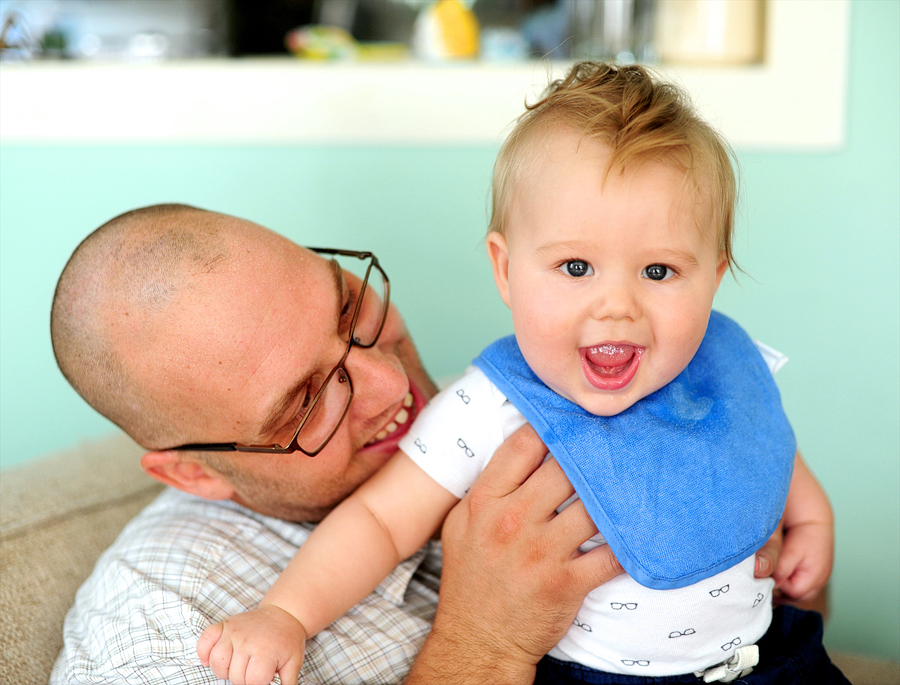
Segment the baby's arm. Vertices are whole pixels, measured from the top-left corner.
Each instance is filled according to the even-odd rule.
[[[826,495],[797,452],[794,469],[783,518],[784,538],[782,549],[773,576],[779,589],[792,600],[808,601],[814,598],[824,589],[830,576],[833,562],[833,546],[834,542],[832,510]]]
[[[389,462],[325,518],[316,528],[263,599],[258,609],[238,615],[207,629],[198,643],[198,654],[204,664],[211,666],[215,675],[239,685],[254,683],[268,684],[277,671],[283,683],[294,683],[299,675],[306,640],[325,628],[373,591],[384,578],[404,559],[415,553],[437,530],[447,513],[458,500],[429,476],[402,452],[398,452]]]

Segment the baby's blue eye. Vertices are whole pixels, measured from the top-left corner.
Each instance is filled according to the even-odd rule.
[[[576,259],[567,261],[560,267],[566,274],[575,278],[579,278],[593,274],[593,269],[587,262],[583,260]]]
[[[642,276],[655,281],[664,281],[674,276],[674,272],[668,267],[658,264],[654,264],[647,267],[643,270]]]

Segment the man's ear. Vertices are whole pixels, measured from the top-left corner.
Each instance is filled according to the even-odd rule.
[[[505,304],[510,307],[509,286],[509,278],[508,273],[509,265],[508,246],[505,236],[495,231],[490,231],[486,238],[486,247],[492,266],[495,283],[498,291]]]
[[[206,464],[186,457],[185,453],[173,450],[150,452],[142,456],[141,463],[143,470],[155,479],[167,485],[209,500],[221,500],[230,499],[235,493],[234,489],[223,476]]]

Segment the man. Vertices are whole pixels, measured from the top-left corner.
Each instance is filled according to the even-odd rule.
[[[83,586],[65,623],[65,643],[50,682],[211,683],[217,680],[195,655],[196,640],[207,625],[255,605],[317,521],[385,462],[417,412],[435,391],[396,310],[388,305],[387,280],[373,256],[335,251],[312,252],[248,221],[178,205],[162,205],[129,212],[105,224],[80,244],[60,278],[50,319],[54,350],[63,374],[90,404],[148,449],[141,465],[151,476],[172,487],[128,526]],[[400,682],[410,670],[407,683],[532,682],[537,661],[564,634],[586,592],[622,571],[606,547],[579,556],[577,546],[597,531],[580,506],[553,513],[573,491],[553,459],[541,465],[544,448],[527,428],[512,437],[446,522],[439,604],[435,615],[439,561],[437,548],[427,548],[400,566],[373,595],[309,643],[304,673],[309,682]],[[368,277],[366,294],[360,297],[363,281],[338,263],[364,263]]]

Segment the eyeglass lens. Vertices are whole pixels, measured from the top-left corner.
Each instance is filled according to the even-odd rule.
[[[316,452],[328,441],[342,420],[351,400],[351,384],[344,369],[336,369],[327,380],[321,395],[297,435],[297,445],[305,451]],[[353,333],[354,344],[365,347],[373,345],[381,329],[385,314],[387,298],[386,283],[380,270],[373,266],[370,270]],[[352,310],[356,306],[367,270],[372,261],[349,257],[338,257],[336,260],[344,271],[344,277],[349,293],[349,304]]]
[[[386,293],[386,284],[380,270],[373,265],[371,259],[361,259],[350,257],[337,257],[336,261],[344,271],[345,280],[349,293],[349,303],[351,308],[355,307],[367,269],[370,269],[366,286],[353,335],[356,344],[362,346],[371,346],[375,341],[380,329],[384,316]]]

